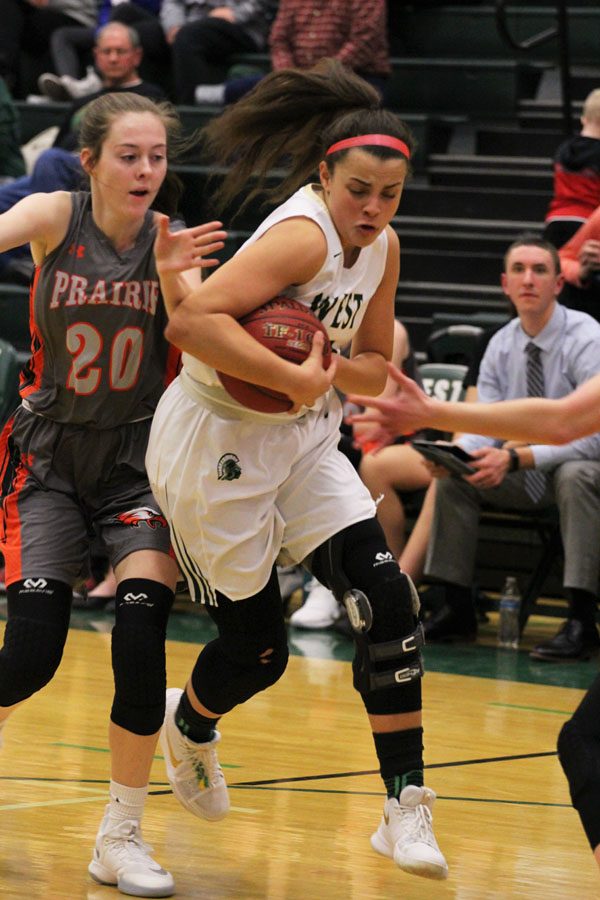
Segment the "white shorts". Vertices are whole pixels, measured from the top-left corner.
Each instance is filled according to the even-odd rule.
[[[340,436],[341,404],[333,391],[331,402],[298,418],[273,422],[218,414],[201,405],[184,391],[180,376],[170,385],[160,401],[154,417],[146,459],[148,475],[154,495],[171,526],[171,540],[194,599],[214,604],[216,589],[234,601],[256,595],[267,583],[275,563],[298,563],[330,537],[349,525],[375,516],[375,504],[350,462],[337,448]]]

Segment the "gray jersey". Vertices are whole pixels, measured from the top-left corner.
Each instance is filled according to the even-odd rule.
[[[163,334],[167,318],[161,294],[153,253],[155,230],[152,211],[148,211],[134,247],[120,254],[93,221],[90,193],[72,193],[72,217],[64,240],[36,269],[30,297],[32,357],[22,376],[21,395],[27,409],[56,421],[103,429],[150,417],[165,387],[176,373],[179,353],[168,345]]]

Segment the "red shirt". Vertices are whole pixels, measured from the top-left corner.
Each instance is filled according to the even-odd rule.
[[[359,73],[386,77],[391,71],[387,33],[386,0],[280,0],[279,8],[270,33],[270,46],[273,69],[292,67],[305,69],[310,67],[323,57],[333,57]]]
[[[561,269],[566,281],[577,286],[582,287],[580,275],[581,269],[578,257],[583,243],[589,239],[600,240],[600,207],[598,207],[587,220],[575,233],[571,239],[558,250],[561,263]]]

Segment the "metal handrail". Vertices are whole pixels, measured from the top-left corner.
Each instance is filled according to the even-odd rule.
[[[561,79],[562,106],[564,131],[568,135],[573,134],[572,110],[568,37],[567,9],[565,0],[557,0],[557,25],[521,41],[517,41],[510,32],[507,20],[507,0],[496,0],[495,14],[498,31],[503,40],[514,49],[526,51],[538,46],[555,37],[558,37],[559,64]]]

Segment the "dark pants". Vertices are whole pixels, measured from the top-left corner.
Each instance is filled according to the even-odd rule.
[[[109,22],[119,22],[136,30],[144,54],[139,69],[142,79],[162,81],[166,80],[168,75],[166,62],[170,53],[159,18],[134,3],[121,3],[112,9]],[[85,67],[93,61],[92,51],[95,42],[96,28],[80,26],[57,29],[52,35],[50,41],[54,71],[59,75],[68,75],[79,79],[85,74]]]
[[[230,104],[235,102],[251,90],[264,78],[264,74],[253,74],[227,80],[225,88],[225,103]],[[384,78],[357,73],[378,90],[381,95],[385,96],[385,86],[386,82]]]
[[[50,36],[54,30],[60,27],[78,25],[73,19],[61,12],[43,7],[39,8],[31,5],[24,0],[2,0],[0,36],[0,63],[5,71],[9,86],[14,90],[16,78],[14,73],[18,72],[20,55],[23,50],[35,58],[43,56],[48,49]]]
[[[195,87],[200,84],[217,84],[225,81],[231,57],[235,53],[257,51],[256,44],[245,32],[241,26],[216,17],[210,17],[184,25],[177,34],[173,46],[173,68],[175,99],[179,104],[193,104]]]

